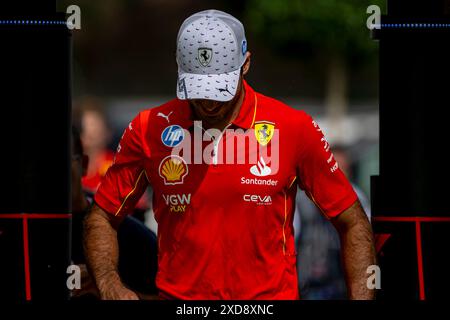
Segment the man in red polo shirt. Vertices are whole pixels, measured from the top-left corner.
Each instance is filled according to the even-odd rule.
[[[370,225],[350,184],[340,170],[320,129],[310,116],[254,91],[244,79],[250,67],[250,53],[247,48],[243,26],[237,19],[221,11],[209,10],[192,15],[182,24],[177,39],[177,55],[178,71],[177,98],[158,107],[141,112],[126,128],[117,150],[114,163],[107,173],[95,196],[95,204],[85,222],[85,249],[88,262],[102,297],[106,299],[136,299],[137,295],[124,286],[117,272],[118,251],[116,230],[124,216],[130,213],[149,183],[154,191],[153,206],[158,226],[159,254],[157,284],[161,297],[171,299],[298,299],[296,256],[292,223],[297,185],[306,192],[340,233],[349,294],[351,299],[372,299],[375,293],[367,287],[367,267],[376,263]]]

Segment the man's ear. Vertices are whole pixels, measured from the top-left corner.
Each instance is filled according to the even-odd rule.
[[[82,157],[82,175],[83,177],[87,175],[88,168],[89,162],[89,157],[87,155],[83,154]]]
[[[245,60],[243,67],[242,68],[244,77],[247,74],[250,68],[251,62],[251,52],[247,51],[246,53]]]

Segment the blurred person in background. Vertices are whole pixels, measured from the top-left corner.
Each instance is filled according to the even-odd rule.
[[[119,261],[118,270],[125,284],[130,288],[137,292],[141,299],[155,299],[157,294],[155,282],[157,267],[157,248],[156,235],[141,222],[132,217],[128,216],[121,225],[118,231],[119,257]],[[72,162],[71,166],[72,194],[72,242],[71,259],[73,264],[77,264],[80,268],[81,272],[81,289],[72,291],[72,297],[86,299],[90,298],[97,299],[100,297],[94,281],[90,275],[86,265],[86,261],[83,250],[82,237],[82,229],[83,221],[92,203],[92,199],[91,195],[83,190],[81,182],[87,171],[89,161],[89,157],[84,153],[78,130],[72,126]]]
[[[348,148],[342,145],[337,144],[332,146],[331,150],[333,154],[335,159],[339,165],[340,168],[349,180],[351,183],[353,188],[357,194],[363,208],[370,222],[371,219],[371,213],[370,204],[369,200],[366,195],[362,190],[356,183],[354,179],[354,174],[353,170],[354,164],[349,151]]]
[[[304,299],[315,300],[344,299],[348,298],[345,283],[344,271],[342,266],[339,235],[313,202],[307,196],[303,191],[299,190],[296,199],[296,210],[294,220],[296,241],[298,250],[298,259],[297,263],[299,278],[299,287]],[[370,220],[370,207],[369,202],[366,196],[363,192],[353,181],[352,161],[347,148],[342,145],[335,145],[331,150],[340,168],[350,181],[354,189],[369,220]]]
[[[114,154],[112,150],[108,148],[112,138],[112,133],[108,125],[103,106],[99,99],[94,97],[85,97],[80,100],[75,108],[76,112],[75,117],[81,128],[81,139],[84,151],[89,158],[89,165],[86,174],[82,179],[83,188],[90,193],[95,193],[100,183],[101,179],[113,162]]]
[[[113,134],[110,128],[106,115],[105,109],[100,99],[92,96],[88,96],[80,99],[75,107],[75,120],[81,128],[81,139],[84,151],[89,160],[89,164],[86,174],[82,179],[82,184],[84,191],[88,193],[92,196],[97,190],[103,177],[113,162],[114,158],[114,152],[108,147],[111,145]],[[142,222],[145,222],[144,214],[150,207],[149,193],[145,192],[136,206],[133,216]]]

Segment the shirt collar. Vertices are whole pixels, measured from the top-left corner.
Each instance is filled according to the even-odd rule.
[[[232,124],[245,129],[249,129],[252,128],[255,120],[257,104],[257,99],[255,91],[251,88],[244,79],[243,82],[245,93],[244,99],[240,108],[238,116],[232,121]]]
[[[233,126],[234,125],[245,129],[249,129],[253,127],[255,120],[257,105],[257,99],[255,91],[251,88],[245,80],[243,80],[243,84],[245,92],[245,95],[237,117],[232,121]],[[194,125],[193,113],[189,104],[187,100],[179,100],[180,105],[181,113],[185,115],[180,125],[185,128],[189,128]]]

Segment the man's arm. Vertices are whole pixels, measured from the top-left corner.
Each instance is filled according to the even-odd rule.
[[[341,250],[344,267],[349,299],[356,300],[365,300],[374,299],[375,295],[375,290],[367,288],[367,277],[368,279],[367,268],[371,265],[376,265],[376,257],[372,230],[369,222],[359,202],[357,200],[352,206],[333,219],[331,221],[337,230],[339,234],[341,242]]]
[[[117,229],[124,217],[117,217],[109,214],[95,204],[94,204],[84,221],[84,237],[83,241],[85,254],[88,267],[95,280],[98,289],[103,300],[138,300],[138,296],[132,291],[126,288],[119,277],[118,268],[118,262],[119,250],[117,236]]]

